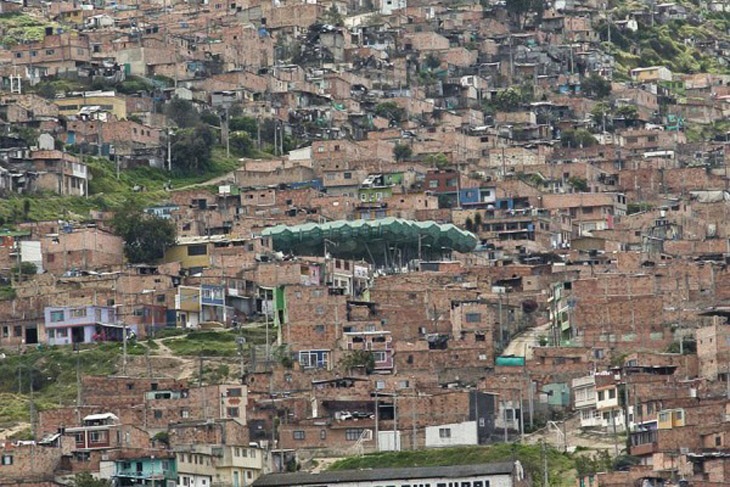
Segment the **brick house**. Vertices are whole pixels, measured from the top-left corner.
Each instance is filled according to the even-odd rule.
[[[26,67],[28,77],[35,78],[77,71],[78,67],[91,60],[88,39],[86,35],[75,32],[64,32],[54,33],[54,27],[47,27],[42,41],[27,43],[19,43],[11,48],[14,65]]]
[[[123,265],[123,243],[121,238],[96,227],[82,228],[75,228],[69,227],[58,233],[48,234],[41,238],[41,250],[43,254],[43,268],[53,274],[62,274],[73,269],[90,269],[113,268]]]

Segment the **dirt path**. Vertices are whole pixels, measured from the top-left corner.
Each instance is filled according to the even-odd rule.
[[[198,183],[196,183],[179,187],[173,187],[172,190],[173,192],[178,191],[182,191],[201,187],[206,186],[217,185],[223,183],[235,183],[235,171],[232,171],[217,177]]]
[[[4,441],[13,436],[31,427],[30,423],[20,422],[22,423],[18,423],[11,427],[6,429],[0,430],[0,441]]]
[[[559,450],[575,451],[577,447],[590,453],[603,450],[608,451],[610,455],[614,456],[616,451],[620,452],[625,449],[625,437],[605,432],[585,431],[580,428],[580,420],[576,414],[565,422],[553,422],[546,427],[530,434],[525,435],[525,442],[535,444],[543,441]]]
[[[175,355],[171,349],[163,342],[173,340],[178,337],[166,337],[168,338],[157,339],[153,341],[160,347],[153,351],[155,357],[170,359],[177,361],[179,365],[175,369],[175,378],[179,380],[186,380],[194,377],[197,372],[196,359],[188,359]]]

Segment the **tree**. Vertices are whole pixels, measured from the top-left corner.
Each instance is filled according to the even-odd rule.
[[[327,11],[323,14],[322,19],[324,23],[336,26],[343,26],[344,22],[343,18],[336,5],[333,3]]]
[[[596,73],[591,73],[589,76],[582,80],[581,85],[581,90],[583,94],[589,98],[598,99],[606,99],[611,93],[612,89],[610,81],[607,80]]]
[[[591,118],[594,124],[599,127],[604,127],[604,124],[608,125],[612,118],[611,113],[611,107],[608,103],[600,102],[595,105],[591,111]]]
[[[411,157],[413,153],[412,149],[409,145],[405,144],[396,144],[393,149],[393,154],[397,162],[401,162]]]
[[[37,87],[37,94],[42,97],[46,99],[51,99],[51,100],[56,98],[57,91],[55,87],[52,83],[48,82],[41,82]]]
[[[372,352],[365,350],[355,350],[350,352],[341,359],[340,364],[341,367],[349,371],[356,369],[362,369],[367,374],[373,373],[375,366],[375,358]]]
[[[74,478],[73,483],[73,487],[111,487],[111,482],[107,480],[94,478],[91,474],[87,473],[78,473]]]
[[[399,106],[394,102],[384,102],[379,104],[375,107],[375,111],[376,115],[386,118],[392,121],[399,122],[403,121],[405,118],[405,110]]]
[[[589,188],[587,180],[579,177],[575,176],[568,178],[568,184],[573,187],[576,191],[581,192],[588,192]]]
[[[511,111],[517,109],[522,102],[522,95],[515,88],[509,88],[496,93],[494,100],[494,104],[498,110],[505,111]]]
[[[231,117],[229,124],[229,129],[232,131],[244,131],[248,133],[251,137],[256,137],[257,134],[258,124],[256,119],[252,117],[241,116],[239,117]]]
[[[430,70],[434,70],[438,69],[441,65],[441,60],[437,54],[433,53],[430,53],[425,57],[424,62],[425,66]]]
[[[590,147],[599,143],[591,133],[584,129],[579,129],[575,130],[569,129],[562,132],[560,140],[563,147],[577,148]]]
[[[433,166],[439,169],[442,169],[450,165],[450,162],[446,155],[442,153],[436,154],[430,154],[426,157],[425,162],[429,165]]]
[[[215,137],[209,128],[205,126],[200,125],[194,128],[180,131],[174,136],[174,140],[171,147],[173,168],[178,172],[186,174],[203,173],[210,167],[213,146],[215,143]]]
[[[482,217],[481,213],[477,212],[474,215],[474,222],[473,220],[474,226],[474,230],[478,232],[481,228],[482,224]]]
[[[192,102],[176,97],[169,102],[165,108],[165,115],[175,122],[178,127],[185,128],[193,127],[200,124],[200,116],[193,106]]]
[[[176,240],[176,227],[172,221],[147,214],[137,204],[129,204],[115,213],[111,223],[114,230],[124,241],[124,251],[129,263],[148,263],[153,262],[163,257],[166,249],[174,245]]]
[[[638,117],[638,111],[636,107],[631,105],[621,105],[616,111],[616,116],[623,118],[628,121],[635,121]]]
[[[544,4],[543,0],[506,0],[505,6],[508,13],[514,18],[520,29],[522,29],[525,16],[531,12],[535,13],[540,20],[544,13]]]
[[[19,267],[15,266],[10,270],[14,274],[18,274],[25,276],[31,276],[37,274],[37,267],[35,263],[29,262],[21,262]]]
[[[254,147],[254,143],[250,136],[247,132],[235,132],[230,135],[230,139],[229,141],[231,149],[240,157],[249,157],[252,155]]]

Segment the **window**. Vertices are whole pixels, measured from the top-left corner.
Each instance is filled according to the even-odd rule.
[[[473,313],[466,313],[465,318],[467,323],[480,323],[481,321],[481,314],[472,312]]]
[[[438,188],[439,184],[438,180],[432,180],[430,181],[429,182],[429,188],[435,189],[433,188]]]
[[[227,409],[227,416],[232,418],[236,418],[240,416],[240,412],[238,407],[230,407],[228,408]]]
[[[451,428],[439,428],[439,438],[443,439],[447,439],[451,438]]]
[[[9,327],[7,326],[3,326],[2,329],[2,336],[3,338],[7,338],[9,335]]]
[[[304,368],[328,368],[329,360],[329,351],[301,351],[299,354],[299,361],[300,365]]]
[[[604,401],[605,397],[605,391],[598,391],[597,394],[598,401]]]
[[[359,440],[364,430],[361,428],[348,428],[345,432],[345,439],[348,441],[355,441]]]
[[[2,456],[2,465],[12,465],[13,463],[13,456],[7,454]]]
[[[386,352],[382,351],[376,351],[374,352],[373,353],[374,361],[377,363],[381,363],[386,362],[387,358]]]
[[[23,333],[22,332],[22,326],[14,326],[14,336],[18,337],[22,337]]]
[[[611,389],[608,391],[608,395],[609,399],[614,399],[616,396],[616,391],[615,389]]]
[[[68,329],[64,328],[63,328],[56,330],[56,336],[59,338],[67,338],[68,336]]]
[[[53,323],[61,322],[64,321],[64,313],[63,309],[58,311],[51,311],[50,316],[50,321]]]
[[[77,308],[75,309],[71,309],[70,312],[70,317],[73,318],[83,318],[87,316],[87,309],[85,308]]]
[[[90,461],[90,452],[74,452],[74,458],[76,461],[83,462],[81,461],[86,462]]]
[[[161,419],[163,415],[163,412],[160,410],[154,410],[153,412],[155,420],[156,419]]]
[[[293,438],[294,440],[301,441],[305,439],[305,431],[300,430],[297,430],[293,431]]]
[[[206,245],[191,245],[187,247],[187,255],[190,256],[194,256],[207,255],[207,249]]]
[[[348,180],[352,178],[352,173],[350,172],[344,172],[343,177],[345,178],[343,179],[348,179]]]
[[[90,443],[105,443],[107,440],[107,432],[105,431],[93,431],[89,433]]]
[[[189,418],[189,410],[185,409],[184,409],[180,411],[181,418]]]
[[[327,431],[325,429],[321,429],[323,430],[320,430],[320,440],[325,440],[327,435]]]
[[[54,339],[55,337],[55,330],[51,329],[47,330],[48,339]]]
[[[229,388],[227,391],[227,397],[242,397],[242,389],[240,388]]]
[[[55,50],[53,49],[48,49],[45,51],[46,55],[51,55],[55,54]]]
[[[320,325],[315,325],[314,329],[316,333],[324,333],[325,331],[325,326],[322,324],[318,324]]]

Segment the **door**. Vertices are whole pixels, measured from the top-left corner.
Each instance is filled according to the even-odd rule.
[[[84,327],[73,327],[75,328],[71,328],[71,335],[72,343],[83,343],[84,341]]]
[[[239,472],[238,471],[234,471],[233,474],[233,487],[240,487],[239,474]]]
[[[26,328],[26,344],[37,344],[38,342],[38,335],[37,328]]]

